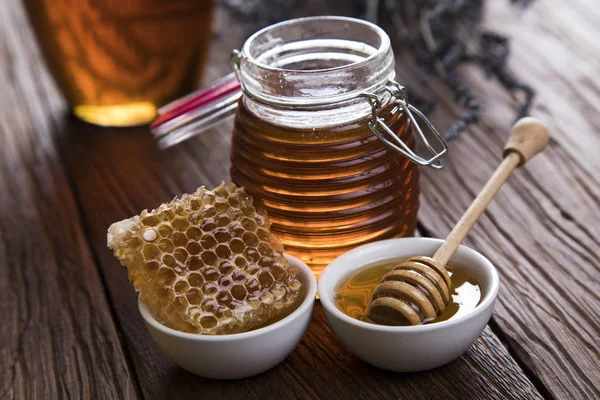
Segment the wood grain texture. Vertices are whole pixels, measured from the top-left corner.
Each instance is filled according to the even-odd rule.
[[[60,129],[60,121],[64,114],[64,106],[43,69],[31,35],[21,27],[27,22],[16,1],[0,3],[0,79],[3,83],[0,99],[0,316],[0,398],[32,399],[53,398],[66,399],[70,398],[127,399],[138,397],[112,318],[109,304],[81,226],[78,208],[54,142],[53,132]]]
[[[486,27],[511,35],[513,50],[510,63],[515,74],[534,87],[538,94],[537,104],[532,113],[547,124],[553,137],[550,148],[513,176],[468,237],[467,243],[490,258],[500,271],[502,285],[492,324],[508,339],[510,349],[532,376],[536,376],[543,394],[557,398],[600,398],[600,213],[600,134],[600,92],[597,79],[600,67],[597,56],[600,46],[594,35],[600,25],[600,13],[595,2],[583,1],[567,5],[559,1],[541,1],[525,12],[510,8],[506,2],[488,2]],[[466,67],[464,76],[485,103],[481,124],[452,144],[446,167],[441,172],[427,171],[423,176],[420,221],[431,236],[444,237],[467,207],[497,164],[512,121],[514,102],[493,82],[487,81],[478,70]],[[447,92],[433,85],[433,90],[443,99],[433,120],[440,126],[446,125],[461,111],[452,106],[452,99]],[[405,63],[405,70],[410,74],[415,67]]]
[[[106,248],[105,232],[110,223],[130,216],[145,208],[152,208],[176,195],[195,190],[198,185],[214,186],[224,179],[228,179],[231,124],[225,124],[180,146],[160,152],[144,128],[123,131],[95,128],[70,120],[61,141],[61,148],[83,208],[84,218],[122,328],[124,332],[144,397],[160,399],[169,396],[176,398],[211,396],[215,398],[268,398],[276,395],[285,398],[538,398],[539,394],[494,334],[488,330],[467,355],[454,363],[431,373],[417,374],[393,374],[370,367],[357,359],[334,336],[326,322],[321,307],[317,306],[309,329],[298,348],[283,364],[260,376],[236,382],[215,382],[196,377],[176,367],[160,353],[149,337],[137,310],[136,296],[127,279],[125,271]],[[226,73],[229,50],[243,41],[240,37],[218,35],[213,47],[212,64],[208,72],[210,78]],[[224,15],[220,27],[229,27]]]
[[[225,124],[174,149],[159,152],[145,129],[98,129],[66,117],[64,108],[39,58],[18,1],[0,2],[0,78],[4,83],[0,107],[0,311],[11,322],[0,325],[0,398],[206,398],[465,398],[541,398],[538,388],[546,398],[599,398],[598,284],[600,169],[598,157],[600,92],[596,79],[599,62],[588,54],[597,54],[600,44],[595,40],[600,14],[589,0],[565,7],[557,0],[540,2],[520,17],[503,2],[490,2],[488,25],[515,35],[513,63],[519,76],[533,84],[541,95],[535,114],[550,124],[555,137],[549,152],[513,177],[470,236],[470,244],[491,258],[501,272],[503,283],[493,323],[466,355],[451,364],[427,373],[395,374],[369,367],[351,354],[331,332],[319,305],[300,345],[279,367],[257,377],[234,382],[207,381],[181,370],[163,356],[149,338],[137,309],[136,297],[123,269],[105,246],[107,225],[204,184],[212,187],[228,177],[230,125]],[[511,101],[497,85],[486,81],[479,71],[469,70],[469,81],[483,97],[486,111],[479,126],[452,145],[446,169],[424,174],[421,219],[422,233],[444,237],[498,162],[512,116]],[[210,59],[208,80],[228,72],[228,51],[242,44],[245,34],[221,14]],[[435,82],[430,89],[442,98],[433,122],[444,127],[458,114],[448,93]],[[347,14],[343,0],[306,1],[301,14]],[[398,57],[400,79],[407,79],[416,69],[407,59]],[[100,282],[106,282],[109,305]]]
[[[106,247],[105,231],[111,222],[130,216],[144,208],[153,208],[176,195],[194,190],[200,183],[212,187],[228,176],[228,139],[227,128],[221,127],[167,151],[159,151],[144,129],[123,131],[95,128],[70,120],[63,149],[77,194],[81,201],[85,220],[118,317],[126,338],[143,394],[147,399],[204,397],[263,399],[277,395],[281,398],[391,398],[498,398],[542,398],[496,336],[488,329],[464,357],[449,365],[431,372],[412,374],[394,374],[371,367],[357,359],[339,341],[327,324],[321,306],[317,305],[309,328],[298,348],[279,366],[261,376],[234,382],[217,382],[196,377],[178,368],[165,358],[151,341],[137,309],[137,298],[123,268]]]

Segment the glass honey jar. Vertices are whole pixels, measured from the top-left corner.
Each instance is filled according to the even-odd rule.
[[[51,0],[23,0],[26,10],[49,69],[74,114],[83,121],[100,126],[131,126],[145,124],[155,119],[158,107],[192,89],[201,75],[210,42],[214,0],[180,0],[176,1],[120,0],[87,1]]]
[[[375,240],[412,235],[415,229],[419,194],[418,165],[440,166],[448,146],[427,119],[408,102],[405,88],[395,81],[395,61],[389,38],[381,28],[365,21],[341,17],[313,17],[288,21],[265,28],[248,38],[241,51],[233,51],[232,62],[235,74],[207,90],[194,94],[166,107],[152,128],[162,147],[178,142],[212,125],[225,115],[235,112],[231,152],[231,179],[253,196],[255,202],[266,210],[272,222],[271,230],[281,239],[287,252],[306,262],[318,276],[327,264],[347,250]],[[420,140],[427,159],[416,153],[416,137]],[[436,138],[436,146],[430,144],[428,137]],[[418,121],[426,124],[425,133]]]

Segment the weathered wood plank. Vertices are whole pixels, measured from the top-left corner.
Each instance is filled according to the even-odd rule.
[[[213,382],[194,377],[178,369],[161,355],[150,340],[137,313],[135,298],[124,272],[104,247],[105,230],[110,222],[137,213],[142,208],[155,206],[166,199],[201,184],[213,185],[227,178],[229,127],[225,126],[176,149],[158,153],[144,130],[103,130],[68,121],[64,131],[59,134],[62,156],[67,160],[86,223],[121,326],[145,395],[152,398],[210,395],[225,398],[261,398],[271,393],[288,394],[292,397],[347,397],[351,395],[372,398],[422,397],[533,398],[538,394],[494,334],[487,331],[465,357],[450,365],[430,373],[401,375],[387,373],[367,366],[349,354],[331,333],[319,308],[302,343],[286,362],[274,370],[255,378],[233,383]],[[532,307],[541,309],[552,317],[565,317],[549,306],[549,298],[536,299],[516,279],[532,276],[534,284],[543,284],[550,274],[537,274],[533,269],[536,264],[528,260],[525,274],[520,275],[511,260],[520,260],[526,255],[519,243],[509,242],[504,254],[495,255],[494,259],[504,276],[514,277],[504,289],[496,323],[532,374],[541,373],[544,393],[561,397],[592,394],[598,368],[589,358],[576,352],[574,360],[582,356],[590,376],[583,376],[568,357],[572,339],[578,351],[587,342],[593,351],[598,351],[591,320],[572,337],[565,333],[567,348],[551,341],[555,336],[522,330],[521,325],[538,327]],[[454,145],[451,166],[461,171],[461,176],[448,167],[453,198],[435,197],[434,188],[442,181],[439,175],[428,174],[424,180],[423,219],[426,228],[440,236],[447,231],[492,168],[491,160],[500,147],[509,113],[502,92],[486,83],[482,90],[490,95],[488,109],[495,110],[484,117],[485,126],[495,132],[488,141],[483,130],[475,130],[470,137]],[[594,262],[598,235],[586,220],[590,208],[598,205],[598,186],[582,184],[598,169],[595,164],[582,166],[574,157],[581,148],[564,133],[564,141],[553,145],[567,149],[545,162],[544,167],[555,173],[569,171],[572,178],[540,188],[523,207],[540,208],[560,222],[565,218],[578,228],[563,232],[563,239],[532,241],[532,247],[567,243],[579,254],[578,267],[586,260]],[[56,193],[56,170],[61,167],[36,160],[34,172],[27,172],[17,176],[34,176],[42,187],[31,192],[31,199],[41,193]],[[587,285],[587,296],[579,304],[569,297],[564,303],[574,325],[586,319],[581,311],[590,295],[597,271],[592,268],[586,275],[566,281]],[[232,46],[241,44],[241,38],[229,35],[214,47],[223,46],[221,57],[214,57],[210,75],[215,76],[227,68],[226,54]],[[492,248],[502,241],[486,230],[473,234],[479,241],[473,242],[478,249]],[[32,218],[30,208],[22,207],[21,213],[33,219],[47,218],[58,203],[49,202]],[[440,91],[444,99],[437,119],[443,123],[455,113],[445,92]],[[40,104],[34,102],[29,106],[50,114],[62,111],[61,105],[46,100]],[[40,97],[47,99],[55,95],[44,74],[38,83],[44,90]],[[90,258],[84,243],[78,242],[80,251],[72,256],[73,263]],[[525,234],[532,234],[530,226],[519,226],[519,216],[511,215],[511,224]],[[579,120],[578,137],[585,139],[587,125]],[[14,255],[3,248],[0,259],[15,260]],[[6,160],[2,171],[12,171],[16,164]],[[24,91],[39,95],[33,85],[23,84]],[[463,172],[483,159],[481,170]],[[29,51],[26,41],[10,52]],[[64,224],[71,214],[63,212],[56,222]],[[39,180],[43,173],[52,173],[53,181]],[[41,135],[35,139],[49,141],[47,146],[54,148],[50,137]],[[562,252],[548,254],[566,260],[564,247]],[[66,241],[50,229],[52,240]],[[73,234],[68,225],[65,232],[79,239],[77,228]],[[515,303],[520,307],[515,315],[508,313]],[[548,174],[539,167],[530,174]],[[575,378],[563,377],[565,367]],[[571,193],[568,189],[572,179],[577,183]],[[88,385],[73,385],[80,390],[87,390]],[[82,334],[98,331],[95,325]],[[503,209],[511,205],[507,194]],[[593,147],[583,145],[587,156]],[[442,200],[447,213],[438,210]],[[35,121],[43,124],[50,119],[46,117]],[[102,328],[113,332],[110,322]],[[555,206],[567,203],[571,206],[565,209]],[[119,349],[114,359],[123,360]],[[13,297],[3,304],[16,304]],[[553,376],[548,369],[559,368]],[[14,186],[1,186],[17,192]],[[63,192],[58,198],[71,198]],[[482,78],[472,75],[475,83]],[[561,195],[550,198],[556,190]],[[2,229],[2,239],[9,235]],[[519,295],[519,300],[505,299]],[[5,204],[18,203],[14,198]],[[87,304],[78,298],[76,304]],[[48,111],[46,102],[54,106]],[[555,289],[551,294],[563,294]],[[573,304],[576,312],[571,317]]]
[[[84,210],[85,220],[105,275],[114,306],[126,336],[144,395],[152,399],[168,394],[178,397],[206,394],[219,398],[262,398],[272,393],[286,394],[286,397],[337,398],[359,397],[372,398],[422,397],[429,398],[465,397],[480,398],[536,398],[539,394],[494,334],[488,330],[466,356],[452,364],[431,373],[398,375],[371,368],[358,360],[344,348],[330,330],[318,305],[306,336],[297,349],[281,366],[261,376],[233,383],[207,381],[183,372],[163,357],[150,341],[137,311],[136,298],[123,270],[105,246],[105,231],[110,223],[137,213],[144,208],[151,208],[182,192],[193,191],[200,184],[213,185],[228,177],[230,123],[180,146],[163,152],[158,151],[145,130],[115,130],[99,129],[71,121],[63,142],[63,151]],[[218,76],[226,71],[229,50],[239,38],[217,35],[209,76]]]
[[[64,112],[64,106],[45,71],[40,68],[41,60],[29,31],[22,28],[28,23],[17,1],[2,1],[0,5],[0,79],[3,83],[0,99],[0,316],[0,398],[34,399],[51,398],[96,398],[100,399],[137,398],[136,389],[126,362],[102,284],[82,229],[78,207],[56,149],[52,134]]]
[[[84,211],[84,219],[89,227],[90,237],[103,270],[112,300],[127,341],[145,397],[158,399],[168,394],[178,398],[209,395],[215,398],[264,398],[276,393],[287,398],[490,398],[540,398],[539,394],[497,337],[488,329],[467,354],[456,362],[432,372],[416,374],[392,374],[366,365],[351,354],[332,333],[324,317],[321,307],[317,306],[308,331],[299,346],[283,364],[260,376],[236,382],[218,382],[201,379],[175,367],[152,343],[137,309],[136,295],[127,279],[126,272],[106,247],[105,231],[111,222],[130,216],[144,208],[152,208],[176,195],[194,190],[199,184],[214,185],[228,176],[228,130],[222,127],[170,150],[159,152],[144,129],[124,131],[94,128],[71,120],[63,149]]]
[[[503,283],[493,321],[506,337],[513,354],[521,360],[528,373],[537,377],[544,393],[559,398],[600,398],[600,296],[600,260],[600,178],[600,135],[600,91],[595,77],[600,71],[598,59],[590,55],[600,52],[600,45],[595,38],[600,24],[600,14],[594,2],[565,3],[558,1],[537,2],[526,12],[510,8],[506,2],[488,2],[486,26],[512,36],[513,53],[510,62],[515,74],[538,90],[538,101],[533,113],[547,123],[554,138],[548,151],[514,176],[470,235],[468,243],[490,258],[500,271]],[[453,144],[445,169],[439,172],[427,171],[422,180],[421,224],[434,236],[445,237],[497,165],[514,114],[513,103],[496,83],[488,81],[475,68],[466,68],[464,76],[484,101],[485,108],[481,124]],[[433,89],[442,100],[434,119],[438,125],[447,125],[458,112],[447,92],[434,85]],[[410,75],[415,67],[406,62],[404,69]]]

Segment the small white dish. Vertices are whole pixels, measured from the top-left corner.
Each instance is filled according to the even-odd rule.
[[[310,320],[315,299],[317,284],[313,273],[307,265],[296,258],[286,254],[290,267],[299,269],[298,277],[302,283],[302,302],[290,315],[273,324],[250,332],[227,335],[201,335],[182,332],[166,327],[154,319],[143,302],[138,301],[139,309],[151,336],[160,349],[179,366],[199,376],[216,379],[238,379],[260,374],[280,363],[289,355],[299,342],[305,331]]]
[[[482,293],[482,298],[478,306],[471,312],[461,317],[442,322],[425,325],[400,327],[376,325],[354,319],[340,311],[334,303],[334,291],[344,280],[357,270],[374,263],[396,258],[405,258],[418,255],[432,256],[443,242],[439,239],[423,238],[400,238],[380,241],[358,247],[338,257],[324,270],[319,279],[318,288],[320,299],[330,324],[335,332],[349,349],[360,358],[368,363],[383,369],[401,372],[409,372],[427,370],[446,364],[463,354],[475,341],[485,327],[491,316],[499,288],[499,276],[491,262],[479,253],[465,246],[461,246],[449,262],[459,264],[469,270],[479,282]]]

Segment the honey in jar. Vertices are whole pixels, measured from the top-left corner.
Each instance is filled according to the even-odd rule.
[[[171,1],[127,0],[70,1],[66,0],[25,0],[24,4],[49,68],[73,111],[80,119],[97,125],[114,126],[129,126],[147,123],[154,118],[160,106],[191,89],[198,79],[200,70],[206,55],[210,38],[213,0],[175,0]]]
[[[418,164],[429,165],[436,163],[446,150],[437,154],[426,140],[414,116],[424,117],[409,104],[403,87],[395,82],[395,62],[389,38],[382,29],[368,22],[344,17],[314,17],[288,21],[265,28],[249,38],[240,52],[234,52],[233,64],[242,94],[235,98],[227,84],[183,100],[171,107],[172,116],[152,127],[162,146],[178,141],[213,123],[214,116],[229,110],[236,111],[231,147],[231,180],[246,190],[267,213],[272,223],[271,230],[283,243],[286,251],[308,264],[317,276],[336,257],[357,246],[377,240],[412,235],[415,229],[419,195]],[[186,110],[214,98],[220,90],[231,97],[217,102],[217,108],[196,109],[179,116],[172,108]],[[417,144],[416,138],[421,138],[433,157],[426,161],[413,151]]]
[[[414,148],[415,141],[408,115],[395,100],[390,83],[395,76],[394,58],[387,35],[377,26],[358,20],[330,17],[295,20],[272,26],[251,36],[238,56],[238,76],[245,90],[237,111],[232,139],[231,162],[231,178],[254,196],[267,212],[273,224],[271,229],[283,242],[287,252],[306,262],[317,275],[337,256],[357,246],[376,240],[412,235],[415,229],[419,190],[418,166],[405,156],[390,148],[376,136],[369,125],[373,117],[373,108],[365,93],[378,93],[377,117],[407,148]]]
[[[337,307],[348,316],[366,322],[371,322],[367,316],[368,303],[375,289],[381,282],[382,277],[402,260],[386,260],[360,269],[346,278],[334,292],[334,301]],[[450,264],[446,266],[451,279],[451,296],[452,300],[441,314],[434,319],[424,323],[436,323],[460,317],[472,311],[480,302],[482,295],[478,281],[467,269],[458,264]]]

